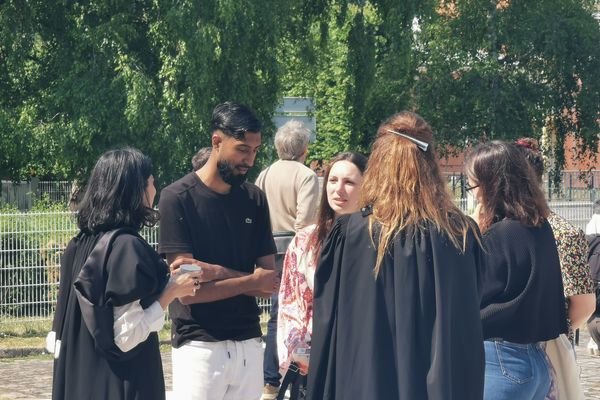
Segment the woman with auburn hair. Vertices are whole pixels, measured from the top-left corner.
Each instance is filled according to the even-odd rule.
[[[394,115],[380,125],[364,177],[361,199],[362,212],[339,217],[323,246],[315,277],[312,353],[308,377],[308,399],[422,399],[467,400],[482,399],[484,357],[477,285],[481,250],[476,225],[455,206],[437,165],[431,128],[419,115],[406,111]]]
[[[540,342],[556,338],[567,331],[565,302],[559,258],[553,232],[547,219],[550,211],[534,172],[523,154],[515,145],[497,141],[493,141],[477,146],[469,156],[466,163],[466,171],[469,181],[469,186],[480,203],[477,218],[483,236],[485,265],[481,275],[481,312],[486,360],[484,400],[514,399],[531,400],[544,399],[550,388],[549,368]]]
[[[279,309],[277,333],[277,345],[281,370],[287,370],[292,361],[304,376],[308,369],[308,358],[294,354],[301,350],[310,348],[312,329],[312,316],[313,312],[312,301],[314,275],[321,247],[336,218],[342,215],[353,213],[359,210],[360,195],[363,176],[367,163],[366,157],[361,154],[353,152],[344,152],[333,158],[325,171],[324,176],[317,222],[298,231],[291,243],[285,255],[279,294]]]

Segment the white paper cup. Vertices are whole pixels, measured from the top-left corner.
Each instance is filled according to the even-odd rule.
[[[183,272],[193,272],[202,271],[202,268],[196,265],[192,264],[183,264],[179,267],[182,271]]]

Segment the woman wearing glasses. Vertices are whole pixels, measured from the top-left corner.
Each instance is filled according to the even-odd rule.
[[[432,130],[421,117],[411,112],[402,112],[392,116],[380,125],[363,180],[360,212],[338,218],[323,246],[315,278],[312,350],[308,379],[308,399],[416,399],[473,400],[482,398],[484,360],[477,279],[481,251],[475,224],[460,212],[447,191],[436,161]]]
[[[565,303],[559,258],[552,230],[547,220],[549,209],[534,172],[520,150],[514,144],[492,141],[478,146],[467,159],[466,170],[470,186],[479,203],[477,219],[483,235],[485,261],[481,276],[481,313],[485,343],[486,366],[484,400],[520,399],[525,400],[543,400],[550,389],[549,368],[540,342],[555,338],[567,331]]]

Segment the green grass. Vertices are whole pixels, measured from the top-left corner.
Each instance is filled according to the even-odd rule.
[[[30,322],[2,323],[0,326],[0,349],[23,348],[41,348],[45,346],[45,338],[47,334],[51,329],[51,321],[28,321]]]
[[[41,348],[45,347],[45,337],[18,337],[11,336],[0,338],[0,349],[6,349],[29,348]]]
[[[5,323],[0,323],[0,337],[5,336],[19,336],[26,337],[45,336],[51,329],[53,323],[49,320],[44,320],[40,321],[13,322]]]
[[[4,323],[0,324],[0,349],[41,348],[45,348],[45,339],[47,334],[51,329],[51,321],[36,321],[32,322]],[[164,327],[159,333],[159,338],[161,342],[168,342],[161,345],[161,352],[170,351],[171,321],[166,321]],[[261,329],[265,335],[267,331],[267,325],[268,315],[264,313],[261,317]],[[27,357],[38,357],[37,355]],[[48,355],[39,355],[43,357]]]
[[[45,347],[45,339],[47,334],[51,328],[51,321],[41,321],[39,322],[24,322],[4,324],[0,327],[0,349],[23,348],[41,348]],[[159,334],[160,341],[170,341],[170,328],[171,324],[168,320]]]
[[[171,342],[167,343],[160,344],[160,352],[163,353],[169,353],[172,351],[172,347],[170,343]]]

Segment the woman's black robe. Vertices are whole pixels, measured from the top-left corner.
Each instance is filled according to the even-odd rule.
[[[61,343],[59,355],[54,364],[53,387],[53,399],[71,399],[75,400],[92,399],[105,400],[133,399],[148,400],[165,399],[165,387],[157,333],[152,331],[147,339],[128,352],[121,352],[113,342],[112,307],[125,305],[139,299],[143,308],[149,307],[158,297],[168,281],[168,268],[158,255],[137,233],[128,230],[113,237],[110,244],[101,240],[102,235],[88,235],[80,234],[69,242],[62,260],[58,304],[53,326]],[[81,304],[83,297],[91,300],[90,305]],[[93,318],[86,324],[82,312]],[[94,334],[90,334],[89,323],[96,327]],[[97,258],[89,257],[93,250]],[[82,266],[88,273],[81,274]]]
[[[402,232],[394,238],[376,279],[373,271],[376,259],[376,252],[368,232],[367,212],[342,217],[337,221],[324,245],[315,275],[313,333],[310,365],[308,375],[308,398],[314,400],[380,399],[418,400],[422,399],[455,400],[483,399],[484,355],[477,284],[481,250],[472,232],[468,235],[466,252],[462,255],[446,237],[430,223],[423,230]]]

